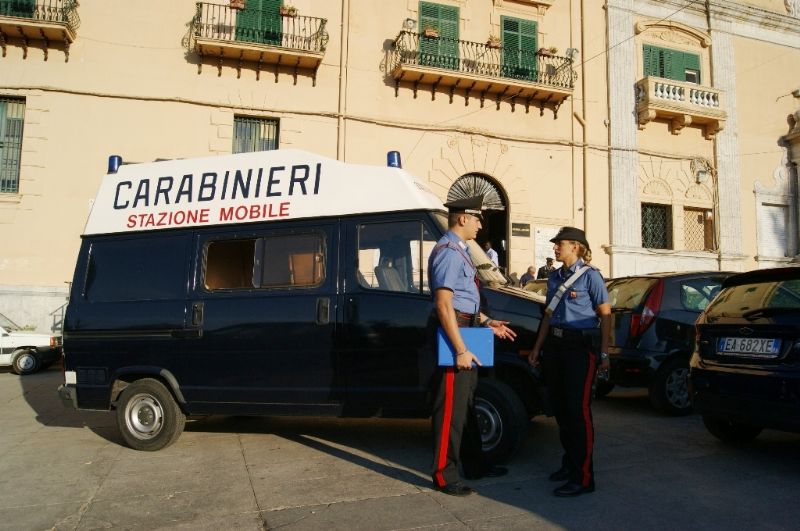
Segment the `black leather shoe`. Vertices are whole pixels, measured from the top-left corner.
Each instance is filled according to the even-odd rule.
[[[593,483],[585,487],[578,483],[568,482],[553,491],[553,495],[560,497],[574,497],[586,493],[594,492],[595,488]]]
[[[492,478],[505,476],[508,472],[507,468],[499,466],[492,466],[482,472],[476,473],[470,473],[464,472],[463,477],[470,480],[477,480],[486,477]]]
[[[448,495],[462,497],[470,495],[476,492],[471,488],[460,483],[450,483],[452,484],[447,484],[442,487],[437,486],[439,485],[434,485],[434,489],[438,491]]]
[[[565,467],[563,467],[558,470],[550,474],[549,479],[550,481],[559,482],[567,481],[569,478],[569,470]]]

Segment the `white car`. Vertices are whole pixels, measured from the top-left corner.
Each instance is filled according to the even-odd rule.
[[[25,375],[34,373],[56,361],[61,355],[61,337],[45,334],[22,331],[20,327],[0,313],[0,367],[10,366],[13,372],[20,375]]]

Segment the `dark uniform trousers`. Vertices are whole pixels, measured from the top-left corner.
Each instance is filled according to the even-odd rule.
[[[597,366],[597,357],[592,348],[588,337],[582,335],[580,331],[574,331],[559,339],[549,334],[544,345],[542,362],[553,411],[558,424],[561,443],[565,453],[562,459],[562,465],[570,471],[570,481],[586,487],[594,484],[593,461],[594,430],[591,408],[592,388]]]
[[[433,481],[439,487],[458,482],[460,478],[458,468],[460,459],[466,477],[483,475],[488,467],[483,457],[481,438],[474,402],[474,395],[478,380],[478,369],[460,370],[454,367],[439,367],[438,386],[433,407],[432,422],[434,448],[433,453]],[[472,323],[464,314],[457,314],[459,327],[469,327]]]

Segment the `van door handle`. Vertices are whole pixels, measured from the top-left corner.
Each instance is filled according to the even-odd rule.
[[[316,323],[319,325],[325,325],[329,324],[330,318],[330,299],[327,297],[321,297],[317,299],[316,308]]]
[[[191,322],[192,326],[197,327],[201,327],[203,323],[203,302],[196,302],[192,304],[192,313]]]

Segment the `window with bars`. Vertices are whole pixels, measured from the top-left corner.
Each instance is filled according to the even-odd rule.
[[[231,152],[236,153],[263,151],[278,149],[279,144],[279,120],[275,119],[267,119],[247,117],[234,117],[233,147]]]
[[[710,251],[714,250],[713,232],[713,220],[712,211],[708,209],[696,208],[690,208],[684,209],[684,247],[686,250],[699,251]]]
[[[699,55],[650,45],[644,45],[643,52],[644,65],[643,70],[645,76],[652,76],[699,84],[701,80],[700,75],[700,60]]]
[[[24,99],[0,97],[0,193],[18,193],[19,189],[20,164],[23,133],[25,103]]]
[[[657,249],[672,249],[671,207],[667,205],[651,204],[642,203],[641,208],[641,223],[642,245],[644,248]]]

